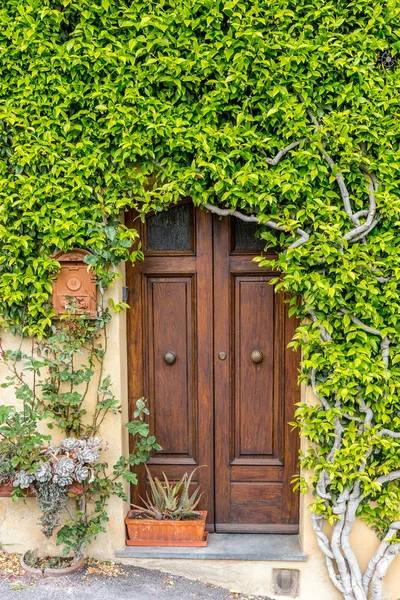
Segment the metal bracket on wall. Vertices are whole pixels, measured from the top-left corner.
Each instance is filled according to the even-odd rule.
[[[122,300],[123,302],[127,302],[129,294],[129,288],[127,287],[123,287],[122,290]]]

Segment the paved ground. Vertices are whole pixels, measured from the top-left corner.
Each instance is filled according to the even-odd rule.
[[[123,566],[121,575],[115,578],[89,574],[86,567],[80,574],[59,578],[38,578],[25,575],[21,577],[12,576],[10,577],[0,576],[0,600],[144,600],[234,600],[268,600],[268,598],[242,595],[221,588],[180,577],[172,576],[156,571],[135,567]]]

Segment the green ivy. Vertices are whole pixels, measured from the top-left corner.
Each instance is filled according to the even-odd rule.
[[[340,157],[340,167],[346,174],[358,207],[363,207],[365,188],[357,168],[362,140],[374,165],[378,164],[385,182],[383,196],[390,215],[398,207],[396,141],[398,134],[397,116],[398,70],[386,71],[376,63],[381,52],[388,48],[396,55],[399,43],[396,21],[399,11],[396,1],[320,1],[313,3],[282,0],[223,1],[205,0],[137,1],[5,0],[0,9],[0,124],[1,128],[0,203],[0,311],[5,324],[32,334],[43,334],[50,324],[51,281],[60,266],[51,257],[55,250],[82,247],[92,249],[91,265],[107,284],[114,278],[112,266],[129,257],[134,234],[116,220],[127,207],[134,206],[142,213],[165,207],[183,195],[191,196],[196,204],[212,201],[280,217],[288,226],[317,220],[320,235],[333,239],[347,221],[338,207],[339,196],[316,149],[321,136]],[[288,140],[309,135],[313,141],[276,169],[267,169],[266,158]],[[324,136],[314,134],[303,105],[297,101],[298,92],[324,121]]]

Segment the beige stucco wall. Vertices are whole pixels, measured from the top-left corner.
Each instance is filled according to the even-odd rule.
[[[127,455],[128,443],[127,431],[124,425],[128,421],[126,337],[126,315],[122,312],[114,314],[108,329],[108,349],[104,364],[104,375],[111,375],[114,393],[121,401],[122,413],[108,415],[103,424],[100,436],[109,446],[107,451],[103,453],[104,458],[111,466],[123,454]],[[34,498],[29,498],[14,503],[10,498],[0,498],[0,544],[8,551],[24,552],[29,549],[39,548],[43,552],[61,552],[54,546],[54,539],[47,540],[37,524],[41,515]],[[113,559],[115,548],[120,548],[124,545],[125,533],[124,518],[128,508],[122,500],[114,498],[109,501],[109,521],[107,525],[108,533],[99,535],[92,545],[90,551],[93,557]],[[107,300],[110,296],[116,301],[122,301],[122,288],[124,284],[124,269],[121,265],[120,272],[122,279],[118,279],[114,287],[109,290]],[[18,348],[20,341],[10,334],[2,332],[1,335],[4,348]],[[5,404],[15,403],[11,389],[0,389],[0,403]],[[90,407],[95,405],[95,389],[90,389],[86,406],[90,413]],[[0,364],[0,381],[4,380],[6,373],[4,366]],[[52,430],[53,437],[60,438],[59,432]],[[28,352],[30,342],[26,341],[24,349]],[[50,432],[42,423],[42,431]]]
[[[272,596],[272,568],[300,569],[300,600],[339,600],[340,596],[334,589],[327,576],[324,559],[316,543],[307,509],[312,498],[305,496],[301,503],[301,538],[304,552],[309,556],[306,563],[297,563],[242,561],[130,559],[129,563],[148,568],[154,568],[177,575],[184,575],[248,594]],[[105,374],[111,375],[115,395],[120,398],[123,409],[122,413],[108,416],[102,429],[102,438],[108,441],[110,447],[104,456],[110,465],[127,451],[128,440],[124,425],[128,419],[127,367],[126,348],[126,321],[124,313],[117,313],[113,318],[108,330],[109,348],[105,362]],[[8,551],[24,552],[29,549],[38,548],[43,552],[57,552],[53,540],[47,541],[37,525],[39,514],[34,497],[14,503],[8,498],[0,499],[0,544]],[[114,560],[114,550],[123,548],[125,539],[124,518],[127,508],[120,499],[112,499],[109,504],[109,521],[106,534],[100,534],[89,550],[90,555],[97,558]],[[376,536],[361,523],[357,523],[353,533],[352,540],[362,566],[365,566],[378,544]],[[400,556],[392,565],[385,581],[387,600],[398,600],[400,596]],[[109,292],[115,301],[121,301],[123,283],[121,278]],[[7,334],[2,334],[3,345],[8,348],[18,346],[18,340]],[[12,392],[0,388],[0,402],[6,404],[13,402]],[[311,392],[304,387],[301,395],[311,400]],[[0,366],[0,382],[6,374]],[[87,402],[94,404],[93,393]]]

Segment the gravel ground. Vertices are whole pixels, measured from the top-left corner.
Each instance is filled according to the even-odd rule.
[[[181,577],[173,576],[157,571],[128,566],[121,566],[121,573],[116,577],[107,577],[91,574],[87,567],[79,574],[59,578],[6,575],[0,576],[0,600],[62,600],[66,599],[77,600],[194,600],[235,600],[269,600],[268,598],[238,594],[228,590]]]

